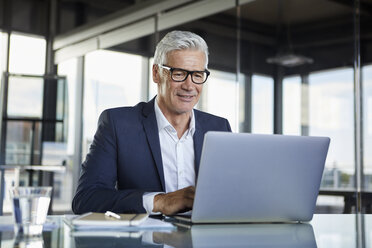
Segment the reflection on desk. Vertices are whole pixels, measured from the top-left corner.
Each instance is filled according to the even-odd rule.
[[[74,244],[76,248],[92,248],[99,247],[104,248],[121,247],[125,246],[130,247],[158,247],[162,244],[172,247],[253,247],[270,248],[275,247],[298,248],[317,248],[312,227],[310,224],[259,224],[261,225],[251,224],[243,225],[237,224],[232,225],[195,225],[187,230],[181,228],[175,232],[169,232],[149,231],[142,235],[151,237],[147,238],[130,234],[126,237],[96,237],[89,236],[85,237],[74,237]]]
[[[63,225],[62,216],[50,216],[49,219],[57,224],[53,230],[43,232],[43,240],[38,239],[34,242],[32,247],[42,248],[101,247],[205,247],[289,247],[328,248],[332,247],[343,248],[352,248],[371,247],[372,219],[372,215],[345,215],[338,214],[334,215],[315,215],[313,220],[307,224],[254,224],[208,225],[193,225],[191,229],[179,228],[170,231],[154,230],[147,230],[134,233],[127,233],[123,232],[119,235],[107,236],[73,236],[67,225]],[[0,216],[0,244],[1,248],[11,248],[26,244],[25,241],[16,238],[10,228],[2,228],[3,224],[6,219],[4,216]]]
[[[75,248],[104,248],[113,247],[111,248],[120,247],[158,247],[160,246],[155,244],[151,245],[146,245],[142,243],[142,241],[141,237],[134,238],[126,237],[116,237],[111,238],[107,237],[75,237],[73,241],[75,241],[73,243]]]
[[[155,243],[164,244],[174,247],[187,247],[188,245],[192,245],[192,247],[256,247],[269,248],[273,247],[302,248],[317,248],[313,230],[311,224],[232,224],[230,225],[193,225],[189,231],[183,232],[175,232],[169,233],[153,232],[153,239]]]

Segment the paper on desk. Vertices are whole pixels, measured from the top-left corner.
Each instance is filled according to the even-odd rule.
[[[157,229],[155,230],[162,229],[175,229],[176,227],[172,224],[168,222],[160,221],[162,220],[152,218],[148,218],[143,222],[139,225],[135,226],[113,226],[91,225],[73,225],[71,221],[79,215],[65,215],[63,219],[66,224],[69,225],[72,230],[78,231],[99,230],[103,231],[108,230],[114,230],[131,231],[152,230]]]

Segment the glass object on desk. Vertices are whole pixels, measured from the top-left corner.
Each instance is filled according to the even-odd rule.
[[[15,219],[15,232],[22,236],[38,236],[42,234],[43,226],[46,219],[50,201],[52,187],[15,187],[10,190],[10,194],[13,202],[13,215]]]

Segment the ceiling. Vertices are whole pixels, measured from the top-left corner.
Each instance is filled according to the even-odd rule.
[[[256,0],[240,6],[240,17],[245,20],[273,26],[280,24],[291,25],[300,25],[310,23],[315,23],[327,20],[331,20],[347,16],[352,17],[354,7],[352,0]],[[84,25],[108,16],[120,10],[137,5],[146,6],[157,1],[155,0],[63,0],[59,0],[58,3],[60,22],[60,33],[68,31],[78,26]],[[372,0],[360,0],[361,10],[361,14],[367,16],[372,16]],[[75,23],[66,25],[63,21],[74,15]],[[224,14],[232,16],[236,16],[236,10],[232,9]]]
[[[355,59],[354,40],[354,7],[346,1],[338,0],[256,0],[241,6],[239,10],[235,8],[210,16],[177,26],[171,29],[183,29],[195,32],[203,36],[209,45],[210,49],[210,66],[214,68],[233,72],[237,71],[237,63],[240,63],[240,70],[242,71],[273,75],[277,72],[277,66],[267,64],[267,59],[282,53],[292,53],[304,56],[311,59],[314,63],[290,68],[282,68],[284,75],[300,74],[337,67],[352,67]],[[361,1],[361,39],[362,63],[372,63],[372,53],[367,51],[372,51],[372,12],[370,12],[371,1]],[[110,48],[113,50],[129,52],[149,56],[153,55],[156,38],[153,34],[146,37]],[[159,37],[163,36],[168,30],[160,32]],[[239,27],[239,42],[237,36],[238,25]]]
[[[273,74],[276,68],[267,64],[266,59],[279,53],[288,51],[306,56],[314,59],[315,63],[305,67],[287,68],[284,73],[291,74],[314,70],[343,66],[352,66],[354,59],[354,1],[348,0],[255,0],[242,5],[238,8],[228,10],[174,27],[171,29],[186,29],[202,35],[207,41],[210,47],[211,55],[211,66],[225,70],[236,71],[237,55],[239,51],[242,70],[246,69],[256,71],[265,74]],[[74,30],[94,25],[110,19],[124,10],[133,7],[141,8],[160,1],[154,0],[57,0],[57,23],[56,34],[66,34]],[[46,21],[49,17],[50,0],[0,0],[0,28],[47,36],[50,22]],[[372,0],[360,0],[360,30],[362,58],[362,63],[372,63]],[[156,42],[167,30],[163,30],[158,36],[154,34],[115,46],[111,50],[122,51],[149,56],[153,54]]]

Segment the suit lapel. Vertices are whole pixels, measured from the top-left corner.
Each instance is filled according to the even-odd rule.
[[[194,147],[195,165],[195,169],[196,179],[198,175],[198,174],[201,156],[202,147],[204,138],[204,133],[205,133],[201,125],[198,120],[198,115],[197,111],[194,111],[195,117],[195,132],[193,137],[194,143]]]
[[[158,173],[161,183],[163,191],[165,191],[164,173],[161,155],[161,151],[159,138],[158,129],[154,107],[154,99],[153,99],[148,103],[146,104],[143,110],[143,113],[145,117],[143,123],[145,131],[150,148],[154,158]]]

